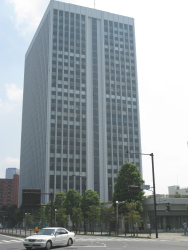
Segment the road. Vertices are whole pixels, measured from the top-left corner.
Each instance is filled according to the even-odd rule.
[[[152,250],[179,250],[183,250],[188,248],[188,241],[181,241],[177,240],[173,241],[169,240],[151,239],[135,238],[124,238],[108,237],[102,236],[104,237],[96,236],[82,236],[78,235],[77,240],[75,244],[69,247],[56,247],[53,249],[59,250],[63,250],[67,249],[74,250]],[[0,235],[0,250],[24,250],[23,243],[22,244],[23,238]]]

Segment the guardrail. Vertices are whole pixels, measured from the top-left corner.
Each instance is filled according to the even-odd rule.
[[[35,230],[34,229],[20,228],[1,228],[0,231],[1,234],[13,235],[23,237],[29,236],[35,233]]]

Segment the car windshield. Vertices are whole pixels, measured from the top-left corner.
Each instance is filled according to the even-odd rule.
[[[41,229],[38,233],[38,235],[53,235],[55,231],[55,229]]]

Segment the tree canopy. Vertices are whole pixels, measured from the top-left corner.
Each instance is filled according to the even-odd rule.
[[[89,211],[91,206],[93,205],[96,206],[100,206],[100,200],[99,196],[97,192],[92,190],[86,190],[83,195],[82,202],[81,207],[82,205],[82,209],[87,212],[88,211]]]
[[[81,206],[83,212],[84,222],[84,230],[86,230],[86,226],[85,222],[88,221],[89,217],[88,214],[89,216],[88,212],[91,212],[90,208],[93,206],[98,207],[100,206],[100,200],[99,196],[97,192],[92,190],[86,190],[83,195],[82,199]]]
[[[67,194],[65,202],[65,204],[64,204],[68,214],[69,214],[72,220],[73,210],[71,209],[75,208],[79,208],[81,204],[81,201],[82,197],[76,190],[72,189],[70,189]]]
[[[142,190],[138,190],[138,192],[137,193],[133,193],[129,191],[129,186],[133,185],[135,186],[139,186],[143,184],[144,182],[138,169],[137,166],[132,163],[127,162],[123,164],[118,174],[117,179],[117,180],[114,186],[113,202],[114,208],[116,205],[116,201],[120,202],[124,201],[130,203],[136,201],[137,201],[137,209],[140,213],[142,211],[142,207],[141,202],[143,199],[144,192]],[[125,204],[119,204],[119,214],[125,214],[125,213],[127,209]]]
[[[56,193],[54,204],[55,208],[59,208],[64,207],[64,203],[66,199],[66,194],[63,192],[60,192]]]

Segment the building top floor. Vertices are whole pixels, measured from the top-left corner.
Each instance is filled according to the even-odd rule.
[[[172,185],[174,186],[170,186],[169,185],[168,190],[169,195],[179,195],[177,194],[182,195],[188,195],[188,187],[182,187],[181,189],[179,185]]]

